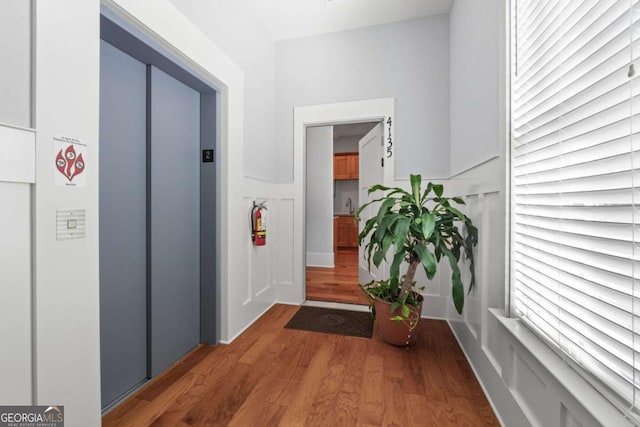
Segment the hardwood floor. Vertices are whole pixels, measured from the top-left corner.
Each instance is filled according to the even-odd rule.
[[[367,304],[367,301],[362,290],[360,289],[358,279],[358,248],[341,248],[336,251],[335,262],[335,268],[306,267],[306,296],[308,300],[325,301],[358,304]]]
[[[288,426],[499,426],[496,418],[473,373],[446,322],[426,319],[420,325],[420,335],[415,346],[409,349],[392,347],[382,342],[374,328],[374,338],[367,339],[284,329],[285,325],[297,310],[296,306],[276,305],[230,345],[203,346],[102,418],[105,426]]]

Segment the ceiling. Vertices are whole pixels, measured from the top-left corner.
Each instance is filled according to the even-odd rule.
[[[275,40],[280,40],[346,30],[400,21],[448,12],[454,0],[248,0],[254,8]]]
[[[349,137],[361,137],[367,134],[378,122],[372,122],[368,123],[361,123],[341,125],[333,125],[333,134],[334,138]]]

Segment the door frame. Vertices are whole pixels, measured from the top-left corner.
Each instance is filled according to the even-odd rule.
[[[384,175],[384,185],[392,185],[395,179],[395,98],[379,98],[375,99],[347,102],[315,105],[294,108],[294,199],[300,201],[294,205],[294,236],[293,240],[294,248],[293,252],[294,280],[292,286],[286,290],[287,300],[302,304],[306,299],[306,237],[305,233],[306,215],[306,207],[304,202],[306,198],[306,127],[313,126],[348,124],[375,121],[384,121],[384,149],[388,156],[385,160]]]

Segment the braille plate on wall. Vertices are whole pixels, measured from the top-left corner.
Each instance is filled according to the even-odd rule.
[[[61,211],[56,211],[56,240],[80,239],[84,238],[86,233],[86,210],[63,210]]]

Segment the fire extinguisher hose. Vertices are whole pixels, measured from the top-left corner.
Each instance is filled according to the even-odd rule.
[[[250,219],[251,235],[252,241],[255,241],[256,235],[255,224],[254,219],[255,215],[254,215],[257,208],[258,208],[254,201],[253,203],[253,207],[250,214]]]

